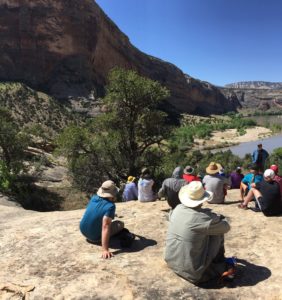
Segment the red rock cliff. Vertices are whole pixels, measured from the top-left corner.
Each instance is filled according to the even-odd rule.
[[[129,40],[103,12],[95,2],[90,0],[67,0],[0,0],[0,80],[8,80],[24,82],[35,88],[40,89],[59,98],[86,96],[93,90],[97,96],[103,95],[107,74],[112,67],[117,66],[136,69],[139,73],[158,81],[169,88],[171,92],[170,103],[180,112],[197,113],[201,114],[220,113],[235,109],[238,103],[225,98],[218,89],[213,86],[191,78],[187,78],[180,69],[171,64],[145,54],[131,45]]]

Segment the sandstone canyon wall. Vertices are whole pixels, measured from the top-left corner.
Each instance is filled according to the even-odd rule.
[[[90,0],[77,1],[73,0],[0,0],[0,81],[20,81],[61,99],[80,97],[87,97],[91,94],[93,99],[103,95],[108,72],[113,67],[118,66],[137,70],[141,74],[161,83],[170,89],[171,93],[170,104],[179,112],[196,113],[200,114],[221,113],[235,109],[239,104],[238,100],[225,97],[220,90],[210,84],[197,80],[185,75],[181,70],[171,64],[143,53],[131,45],[130,41],[104,13],[94,1]]]

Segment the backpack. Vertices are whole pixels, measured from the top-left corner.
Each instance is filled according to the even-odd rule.
[[[117,236],[118,240],[119,238],[121,248],[130,248],[132,246],[133,242],[135,239],[135,235],[128,230],[127,228],[123,228],[119,234]]]

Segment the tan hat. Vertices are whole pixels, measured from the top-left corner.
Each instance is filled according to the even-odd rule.
[[[106,198],[112,197],[115,198],[118,192],[118,189],[113,181],[109,180],[103,182],[102,186],[99,189],[97,193],[97,195],[101,197]]]
[[[187,185],[183,186],[180,190],[178,195],[181,202],[183,204],[188,207],[192,208],[196,207],[200,205],[206,201],[210,201],[213,197],[213,193],[209,191],[205,191],[201,182],[197,181],[192,181]]]
[[[129,176],[127,180],[127,183],[129,183],[133,182],[136,178],[133,176]]]
[[[213,175],[214,174],[218,173],[222,168],[222,166],[220,164],[213,162],[212,161],[206,169],[206,173],[209,174]]]

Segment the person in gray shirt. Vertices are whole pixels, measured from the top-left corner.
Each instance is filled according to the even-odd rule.
[[[224,234],[230,230],[230,226],[224,216],[213,213],[210,209],[202,208],[202,204],[206,201],[211,201],[213,196],[213,192],[205,191],[200,181],[194,181],[181,188],[179,195],[180,200],[182,204],[178,205],[170,214],[169,225],[166,239],[165,256],[165,260],[168,266],[178,275],[191,282],[196,284],[204,282],[214,278],[219,278],[227,269],[224,253]]]
[[[202,182],[206,190],[213,192],[213,200],[209,202],[211,203],[218,204],[224,203],[225,200],[226,188],[228,184],[228,180],[224,177],[219,175],[219,171],[223,168],[220,164],[213,162],[212,161],[206,169],[206,171],[207,175],[205,175]]]
[[[169,205],[173,210],[180,202],[178,195],[179,190],[180,191],[181,187],[187,184],[189,184],[183,178],[183,168],[179,166],[174,169],[174,170],[171,178],[168,178],[164,180],[161,188],[158,193],[159,198],[164,197],[166,198]]]

